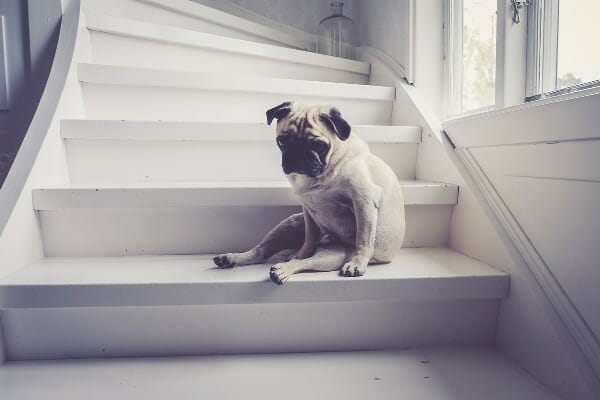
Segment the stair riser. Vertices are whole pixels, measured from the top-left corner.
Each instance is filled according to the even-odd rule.
[[[295,100],[301,103],[314,104],[332,104],[339,108],[352,124],[388,125],[390,123],[392,102],[386,101],[340,98],[331,93],[331,97],[315,97],[287,94],[208,90],[160,87],[113,85],[82,82],[86,117],[91,119],[162,120],[236,122],[264,123],[266,110],[285,101]]]
[[[449,300],[441,302],[426,302],[390,303],[368,302],[289,304],[116,308],[18,309],[1,312],[9,360],[74,358],[187,355],[368,350],[428,346],[493,343],[499,300],[486,300]]]
[[[274,140],[268,141],[239,141],[231,142],[201,141],[93,140],[79,140],[67,139],[66,144],[71,181],[76,182],[181,182],[206,181],[281,180],[285,179],[281,166],[281,157]],[[399,179],[405,180],[415,179],[415,169],[418,143],[376,143],[370,145],[372,152],[379,156],[391,166]]]
[[[272,34],[272,30],[258,26],[258,31],[254,29],[248,29],[244,26],[232,26],[227,22],[217,19],[211,21],[211,17],[199,18],[181,13],[171,9],[158,6],[148,2],[137,0],[83,0],[83,11],[89,13],[104,14],[117,17],[129,18],[164,25],[203,32],[262,43],[287,47],[312,50],[314,44],[284,33]]]
[[[46,256],[99,256],[120,255],[193,254],[244,251],[254,246],[269,230],[286,217],[301,210],[295,206],[267,206],[225,207],[201,207],[140,208],[120,209],[110,208],[88,209],[73,209],[39,212]],[[445,246],[452,209],[452,205],[406,205],[407,230],[403,247]]]
[[[368,84],[368,75],[331,68],[314,66],[287,61],[276,60],[254,56],[247,56],[225,51],[180,45],[136,38],[101,32],[91,31],[91,38],[93,59],[96,63],[142,67],[162,68],[170,70],[183,70],[190,71],[281,78],[361,84]]]

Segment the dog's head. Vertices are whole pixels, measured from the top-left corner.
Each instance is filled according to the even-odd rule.
[[[327,105],[304,105],[291,102],[285,102],[270,109],[266,113],[269,126],[273,120],[277,119],[276,140],[277,144],[282,154],[282,167],[285,174],[297,173],[315,177],[323,173],[327,167],[332,153],[347,140],[351,132],[351,127],[342,117],[338,109]]]

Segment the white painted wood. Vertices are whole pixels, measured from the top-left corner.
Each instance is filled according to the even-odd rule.
[[[270,180],[281,179],[279,154],[273,147],[273,128],[262,124],[203,123],[192,122],[121,121],[70,120],[62,122],[62,135],[66,140],[72,181],[127,181],[168,180],[172,181],[265,179]],[[414,167],[417,145],[420,140],[420,128],[395,126],[354,126],[353,131],[368,141],[373,151],[380,156],[393,168],[400,179],[414,179]],[[253,168],[225,168],[214,171],[213,166],[222,162],[222,157],[252,162]],[[171,168],[164,168],[164,163],[168,163]],[[178,160],[173,163],[168,157]],[[186,164],[179,169],[177,164]]]
[[[280,399],[283,392],[289,400],[327,398],[362,399],[369,398],[385,400],[399,398],[399,392],[405,398],[428,400],[498,400],[523,398],[530,400],[559,400],[554,395],[508,358],[496,350],[481,348],[454,348],[445,348],[371,352],[227,356],[184,358],[124,359],[99,361],[77,360],[14,363],[1,368],[0,383],[7,387],[6,395],[15,400],[24,400],[43,396],[68,400],[86,398],[91,400],[111,398],[146,399],[161,399],[176,393],[181,400],[202,398],[225,399],[243,398],[254,399]],[[32,385],[31,381],[52,383]]]
[[[71,182],[81,183],[86,182],[183,182],[206,181],[249,181],[280,180],[285,178],[281,166],[281,157],[271,133],[268,140],[251,140],[242,139],[234,141],[220,140],[92,140],[66,139],[66,146]],[[399,179],[407,180],[415,179],[415,169],[418,145],[414,143],[398,143],[376,142],[369,144],[372,152],[382,158],[394,171]]]
[[[269,230],[286,217],[300,210],[297,199],[285,181],[268,182],[231,182],[133,184],[109,187],[94,186],[36,190],[34,194],[34,208],[40,211],[39,216],[43,232],[45,255],[50,256],[123,255],[150,254],[195,254],[246,250],[256,244]],[[457,200],[457,188],[451,185],[414,182],[405,182],[407,232],[404,247],[444,246],[447,242],[448,228],[453,206]]]
[[[185,207],[68,209],[39,212],[39,220],[42,227],[45,255],[50,256],[108,256],[158,254],[194,254],[245,251],[254,246],[278,223],[292,214],[300,212],[300,206],[226,206],[191,206]],[[452,210],[451,205],[406,206],[406,232],[403,247],[415,247],[446,246]]]
[[[153,182],[245,180],[279,180],[284,177],[281,167],[281,157],[274,140],[274,127],[263,124],[133,121],[70,120],[62,122],[62,134],[65,138],[71,182]],[[420,131],[420,127],[353,125],[353,132],[368,141],[371,150],[390,165],[399,179],[409,180],[415,178],[415,169]],[[235,165],[223,166],[224,159],[235,160]]]
[[[292,191],[289,182],[283,180],[259,182],[250,181],[230,182],[159,183],[129,184],[125,187],[116,185],[95,185],[73,186],[65,188],[45,188],[33,190],[33,206],[35,210],[42,211],[82,208],[147,208],[158,207],[221,206],[278,206],[299,205],[299,201]],[[458,187],[450,184],[413,181],[403,181],[401,184],[406,205],[453,205],[457,203]]]
[[[87,117],[94,119],[124,119],[145,120],[149,119],[210,121],[219,122],[264,122],[266,110],[284,101],[295,100],[305,103],[335,104],[344,113],[353,117],[348,119],[351,124],[365,124],[388,125],[390,121],[391,106],[394,96],[394,88],[338,83],[252,77],[243,77],[236,75],[222,75],[89,64],[80,64],[78,70],[82,84]]]
[[[472,173],[495,214],[551,304],[573,341],[568,349],[575,360],[586,365],[584,377],[592,390],[600,390],[600,382],[597,378],[600,367],[600,348],[598,344],[598,322],[592,310],[597,309],[598,299],[596,291],[591,292],[586,285],[596,279],[597,245],[593,238],[598,236],[596,206],[600,197],[597,192],[598,170],[597,153],[589,151],[597,147],[599,136],[597,132],[599,90],[590,90],[585,92],[534,102],[523,106],[470,118],[449,121],[445,126],[468,170]],[[504,164],[497,161],[508,158],[512,161]]]
[[[600,162],[597,156],[600,149],[600,140],[545,144],[478,148],[472,149],[471,154],[488,176],[493,187],[499,193],[531,243],[542,256],[544,263],[583,318],[596,336],[600,335],[600,318],[597,312],[598,296],[595,283],[600,280],[598,238],[600,234],[600,215],[594,211],[600,199]],[[503,165],[495,160],[509,158],[514,161],[508,165]],[[568,210],[587,210],[591,212],[565,212]],[[565,165],[561,160],[574,160]]]
[[[47,258],[0,281],[0,308],[29,308],[111,307],[198,305],[273,303],[310,303],[356,301],[376,301],[405,302],[504,298],[508,290],[508,275],[487,265],[447,249],[432,248],[428,249],[403,249],[390,264],[370,266],[367,275],[358,279],[348,279],[337,272],[296,274],[283,291],[269,282],[269,265],[248,266],[225,270],[215,268],[211,256],[156,256],[81,258]]]
[[[121,121],[81,119],[77,120],[61,120],[61,136],[66,139],[97,140],[118,140],[122,141],[139,140],[173,141],[203,141],[207,142],[234,141],[249,141],[270,142],[274,141],[275,128],[264,123],[231,123],[159,121]],[[421,140],[421,127],[410,126],[352,125],[352,131],[371,144],[418,144]]]
[[[9,328],[5,331],[10,350],[9,360],[74,358],[127,357],[179,355],[184,356],[204,354],[240,354],[374,350],[440,345],[491,345],[494,340],[495,320],[498,304],[496,299],[414,302],[343,302],[200,306],[164,307],[72,308],[7,310],[2,313]]]
[[[534,101],[524,104],[477,115],[444,121],[443,128],[450,136],[454,145],[460,148],[469,148],[483,146],[497,146],[509,144],[554,142],[568,140],[581,140],[592,139],[600,137],[598,130],[600,123],[600,115],[597,111],[600,107],[600,88],[594,88],[567,95],[563,95],[547,99]]]
[[[95,63],[158,68],[204,72],[232,73],[234,74],[363,84],[368,82],[369,65],[362,62],[339,58],[298,50],[170,27],[157,25],[129,19],[116,18],[94,14],[87,14],[86,19],[91,35],[93,58]]]
[[[84,12],[95,13],[141,20],[159,24],[200,31],[224,36],[313,51],[315,47],[314,39],[307,35],[300,35],[290,30],[284,30],[262,25],[191,1],[183,0],[83,0]]]
[[[580,394],[571,397],[593,398],[586,391],[599,392],[600,350],[597,333],[591,328],[598,325],[594,315],[589,313],[598,303],[597,296],[586,289],[586,284],[595,279],[595,268],[588,268],[590,259],[597,266],[597,245],[588,242],[597,234],[596,210],[599,196],[596,192],[598,177],[597,157],[592,156],[586,147],[590,144],[593,149],[597,142],[598,109],[599,89],[591,90],[535,102],[501,111],[447,122],[444,127],[457,147],[457,152],[480,187],[493,212],[511,240],[526,266],[549,301],[547,307],[556,312],[554,326],[565,326],[564,336],[570,338],[562,351],[582,368],[577,373],[590,389],[584,390],[582,385],[558,389]],[[539,368],[547,376],[560,376],[563,372],[548,368]],[[493,159],[501,159],[511,155],[511,162],[501,166]],[[504,333],[501,340],[512,347],[519,347]],[[554,235],[562,235],[559,243]],[[538,215],[538,219],[532,222],[531,217]],[[540,199],[534,207],[531,202]]]

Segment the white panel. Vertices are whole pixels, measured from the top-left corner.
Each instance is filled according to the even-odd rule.
[[[60,211],[42,211],[40,215],[46,256],[124,255],[163,254],[193,254],[244,251],[254,246],[275,225],[293,213],[301,211],[298,207],[259,207],[255,206],[235,207],[214,207],[131,208],[127,209],[67,209]],[[442,246],[446,244],[449,220],[452,212],[452,206],[406,206],[407,227],[403,247],[413,247]]]
[[[143,120],[154,119],[190,121],[239,122],[265,122],[265,111],[270,108],[285,101],[293,100],[309,104],[335,104],[346,115],[351,115],[350,122],[354,124],[373,124],[386,125],[390,123],[391,101],[360,100],[335,97],[336,91],[331,92],[329,97],[324,97],[301,95],[292,92],[283,94],[272,94],[207,90],[194,90],[179,88],[164,88],[144,86],[100,85],[98,84],[82,83],[87,118],[98,119],[120,119]]]
[[[529,144],[524,144],[516,146],[486,147],[473,149],[472,153],[495,175],[500,174],[512,177],[525,177],[572,180],[591,181],[600,182],[600,140],[590,140]]]
[[[284,176],[281,166],[281,156],[274,140],[260,141],[147,141],[67,140],[66,145],[71,178],[71,182],[182,182],[205,181],[282,180]],[[390,165],[399,179],[414,179],[418,144],[371,144],[371,150]]]
[[[401,348],[419,346],[462,344],[493,344],[498,300],[484,300],[394,303],[367,302],[201,306],[179,307],[89,308],[2,311],[2,317],[9,359],[36,359],[143,356],[335,351]]]
[[[600,248],[598,240],[600,236],[600,215],[597,211],[600,200],[600,163],[597,155],[600,150],[600,140],[543,144],[471,149],[473,154],[513,215],[562,288],[581,314],[590,328],[600,337],[600,315],[597,310],[600,300],[597,284],[600,280]]]

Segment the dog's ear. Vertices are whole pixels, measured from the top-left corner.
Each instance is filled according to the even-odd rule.
[[[274,118],[278,120],[283,118],[288,115],[291,111],[291,107],[292,103],[288,101],[281,104],[266,111],[267,123],[269,126],[272,122]]]
[[[336,108],[332,107],[328,114],[320,114],[321,118],[328,127],[342,140],[347,140],[351,132],[351,127],[347,121],[342,118],[340,111]]]

